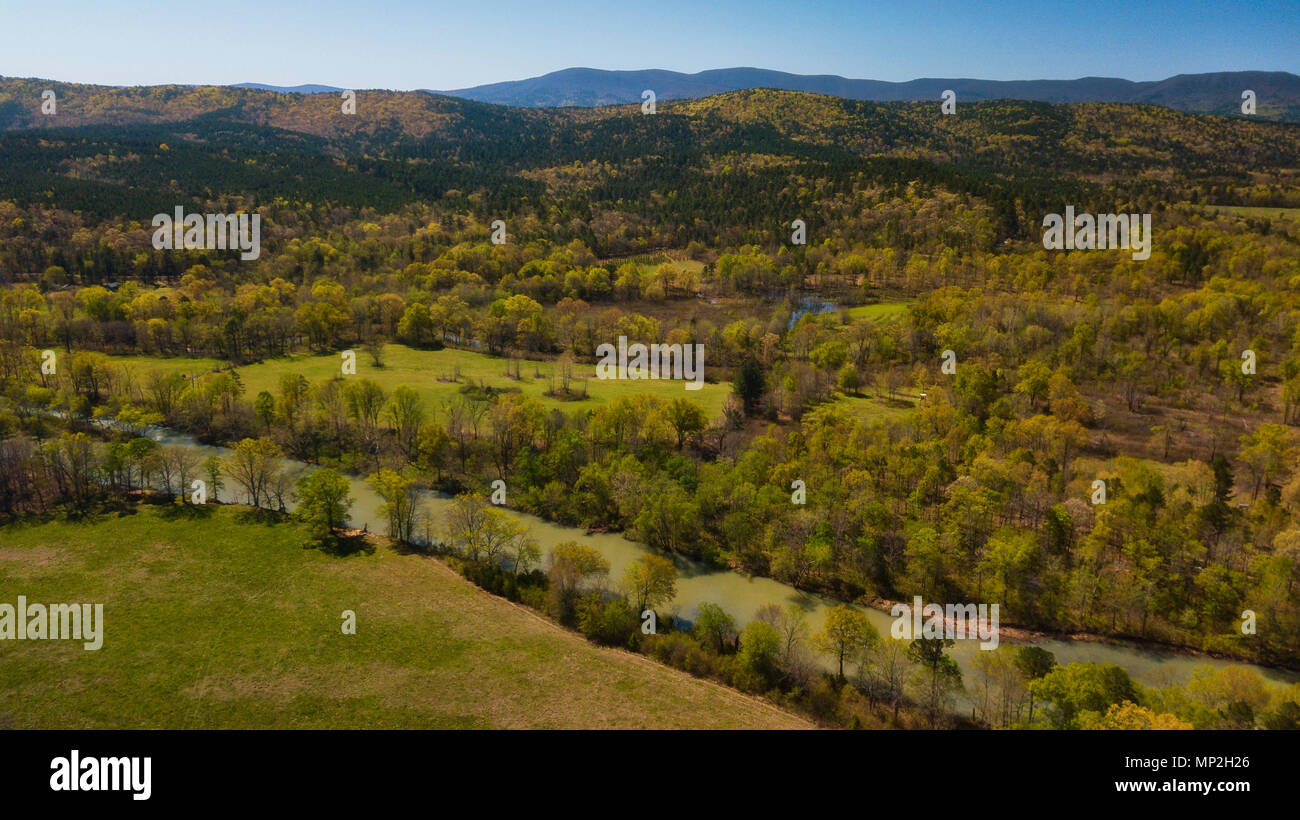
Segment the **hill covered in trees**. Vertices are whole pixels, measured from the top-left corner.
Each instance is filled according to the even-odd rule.
[[[53,85],[59,101],[55,116],[39,114],[41,82],[5,80],[0,89],[0,147],[11,160],[0,172],[0,182],[11,202],[137,221],[183,201],[363,207],[389,214],[416,203],[433,203],[482,220],[508,219],[521,239],[535,222],[552,241],[581,240],[602,255],[704,242],[769,242],[775,228],[801,217],[816,234],[834,229],[840,217],[832,203],[871,186],[894,194],[913,184],[975,198],[991,209],[991,227],[979,242],[1034,238],[1043,213],[1075,208],[1107,212],[1129,207],[1149,211],[1175,201],[1275,207],[1298,206],[1293,189],[1300,126],[1188,115],[1156,107],[995,101],[963,105],[957,116],[942,116],[935,103],[875,103],[782,91],[743,91],[663,106],[651,117],[634,107],[555,111],[507,108],[418,93],[360,92],[355,116],[342,114],[338,97],[226,88],[165,87],[130,89]],[[7,268],[38,269],[36,262],[10,258]]]

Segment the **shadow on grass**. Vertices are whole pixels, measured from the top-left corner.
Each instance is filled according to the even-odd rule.
[[[375,546],[365,533],[345,534],[334,533],[330,535],[314,539],[304,544],[304,548],[315,548],[328,555],[339,557],[345,557],[357,555],[372,555],[375,551]]]
[[[916,407],[917,402],[913,400],[897,398],[878,398],[877,401],[887,407],[898,409],[911,409]]]
[[[162,518],[169,520],[177,520],[181,519],[192,520],[201,520],[211,518],[213,514],[213,508],[205,504],[182,503],[160,506]]]
[[[240,523],[272,525],[282,522],[287,518],[287,514],[260,508],[244,508],[235,514],[235,520]]]
[[[412,543],[401,541],[395,539],[390,542],[391,549],[399,555],[435,556],[444,552],[430,545]]]

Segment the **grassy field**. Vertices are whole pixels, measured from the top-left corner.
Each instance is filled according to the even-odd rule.
[[[726,398],[731,391],[730,383],[705,383],[700,390],[686,390],[682,380],[597,380],[594,364],[576,364],[574,377],[586,377],[587,399],[569,401],[546,397],[554,364],[547,362],[520,361],[518,379],[506,375],[508,360],[470,351],[456,349],[420,350],[397,344],[385,345],[382,367],[375,368],[368,353],[357,349],[357,376],[373,379],[389,393],[399,385],[409,385],[420,394],[429,410],[435,410],[443,401],[456,395],[464,383],[482,384],[501,389],[514,389],[567,412],[592,407],[619,397],[645,393],[669,399],[681,396],[699,404],[711,418],[720,416]],[[263,389],[277,396],[280,375],[297,372],[314,384],[340,375],[342,361],[339,354],[315,355],[298,354],[238,368],[249,400]],[[116,356],[112,358],[142,374],[152,369],[171,370],[192,374],[221,365],[216,360],[130,356]],[[576,378],[570,389],[578,389]],[[461,381],[453,381],[458,371]]]
[[[879,303],[856,306],[849,309],[850,318],[867,318],[875,320],[882,320],[905,314],[908,307],[908,302],[883,302]]]
[[[226,366],[226,362],[218,359],[206,358],[171,357],[136,355],[116,355],[109,357],[116,363],[126,366],[139,378],[152,371],[167,373],[177,372],[190,377],[209,371]]]
[[[626,652],[600,648],[528,611],[482,591],[433,558],[400,554],[385,546],[341,558],[303,547],[304,533],[296,523],[256,523],[240,508],[213,506],[205,508],[212,521],[169,516],[156,506],[88,523],[56,522],[0,528],[0,601],[15,605],[21,593],[30,602],[104,603],[103,648],[87,652],[78,641],[0,641],[0,728],[799,728],[809,724],[758,701]],[[341,634],[341,612],[356,611],[356,635]]]
[[[845,412],[863,422],[882,421],[903,418],[914,412],[920,396],[909,391],[900,391],[895,399],[888,399],[877,396],[871,389],[862,395],[852,396],[839,393],[834,399],[811,410],[807,415],[811,418],[832,408]]]
[[[1219,210],[1246,217],[1278,219],[1300,220],[1300,208],[1266,207],[1240,206],[1212,206]]]

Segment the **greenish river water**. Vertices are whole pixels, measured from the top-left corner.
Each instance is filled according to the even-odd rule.
[[[798,603],[807,610],[809,626],[814,633],[821,629],[826,613],[837,601],[815,596],[769,578],[751,577],[726,569],[708,567],[678,556],[673,557],[679,573],[676,599],[662,612],[692,619],[702,603],[718,603],[742,626],[752,620],[763,605]],[[1300,674],[1184,653],[1127,646],[1092,640],[1045,639],[1024,642],[1052,651],[1059,663],[1081,662],[1114,663],[1126,669],[1135,680],[1147,686],[1187,681],[1197,666],[1249,665],[1269,681],[1281,686],[1300,680]],[[617,580],[634,560],[650,551],[648,547],[613,533],[586,534],[582,529],[552,523],[531,515],[508,509],[504,511],[526,523],[545,557],[556,543],[574,539],[599,550],[610,563],[610,578]],[[348,475],[354,502],[350,523],[357,528],[365,526],[382,533],[387,525],[376,512],[382,501],[361,479]],[[226,449],[197,443],[192,437],[169,429],[153,428],[148,434],[161,443],[189,447],[205,458],[211,453],[226,454]],[[973,658],[980,650],[978,640],[958,640],[951,651],[970,685]],[[451,499],[447,496],[424,492],[420,502],[439,522]],[[887,613],[861,606],[881,635],[888,638],[893,620]],[[310,470],[315,468],[300,462],[289,461],[294,469]],[[218,500],[235,501],[229,487]]]

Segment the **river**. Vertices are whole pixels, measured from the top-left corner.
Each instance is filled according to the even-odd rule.
[[[772,579],[746,576],[728,569],[715,569],[679,556],[672,556],[679,573],[676,599],[662,610],[691,620],[702,603],[717,603],[744,627],[763,605],[797,603],[806,609],[810,632],[820,631],[827,611],[839,602],[804,592]],[[1113,663],[1125,668],[1135,680],[1147,686],[1186,682],[1196,667],[1206,665],[1217,668],[1232,665],[1250,666],[1266,680],[1280,687],[1300,680],[1300,674],[1185,653],[1133,647],[1092,640],[1043,639],[1018,642],[1036,645],[1053,653],[1060,664],[1074,662]],[[610,563],[610,579],[620,579],[626,567],[651,549],[614,533],[585,534],[584,530],[550,522],[532,515],[507,509],[506,513],[526,523],[545,557],[555,544],[573,539],[599,550]],[[387,523],[376,513],[382,499],[358,477],[347,475],[355,501],[349,523],[358,528],[365,526],[382,533]],[[224,455],[228,449],[200,444],[186,434],[165,428],[151,428],[147,434],[159,443],[189,447],[205,458],[213,453]],[[980,651],[978,640],[958,640],[950,652],[961,667],[968,689],[973,682],[972,658]],[[420,504],[439,521],[452,499],[439,493],[423,492]],[[888,614],[868,607],[860,607],[883,637],[889,637],[892,619]],[[286,460],[293,470],[311,470],[317,468],[294,460]],[[235,501],[230,487],[216,500]]]

